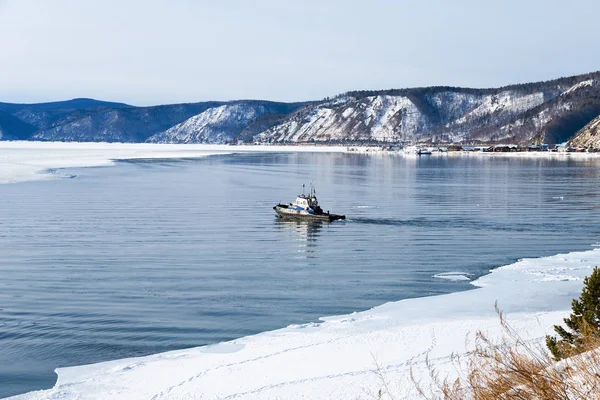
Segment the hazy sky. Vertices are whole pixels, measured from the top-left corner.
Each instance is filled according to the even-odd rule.
[[[286,101],[313,100],[355,89],[379,89],[439,85],[486,87],[549,79],[600,70],[600,31],[597,20],[600,13],[600,1],[513,0],[365,1],[341,0],[223,0],[217,1],[161,0],[0,0],[0,102],[35,102],[90,97],[139,105],[210,100],[263,99]]]

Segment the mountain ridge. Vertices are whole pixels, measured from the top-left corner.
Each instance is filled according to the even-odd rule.
[[[320,142],[345,142],[349,141],[368,142],[497,142],[514,141],[519,142],[546,141],[546,124],[556,124],[563,129],[560,136],[570,137],[587,122],[600,112],[600,73],[596,72],[583,75],[529,84],[511,85],[496,89],[467,89],[442,86],[438,87],[377,91],[347,92],[325,103],[301,110],[281,125],[273,127],[258,135],[258,140],[271,143]],[[582,82],[589,83],[581,86]]]
[[[317,101],[290,103],[260,100],[213,101],[140,107],[125,104],[84,98],[58,102],[26,104],[0,103],[0,129],[4,133],[0,139],[42,140],[177,143],[227,143],[246,142],[269,143],[401,143],[412,142],[467,143],[479,142],[494,143],[512,142],[559,143],[573,138],[600,113],[600,71],[539,82],[508,85],[497,88],[466,88],[446,86],[419,87],[399,89],[350,91]]]

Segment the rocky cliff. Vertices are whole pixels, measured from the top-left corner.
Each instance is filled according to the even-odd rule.
[[[589,148],[597,150],[600,150],[600,115],[595,118],[576,134],[576,136],[568,143],[574,147],[580,147]]]

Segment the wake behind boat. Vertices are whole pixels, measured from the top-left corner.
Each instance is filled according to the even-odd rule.
[[[328,211],[325,213],[320,206],[316,197],[316,193],[314,188],[311,184],[310,194],[306,195],[304,193],[304,184],[303,186],[303,193],[297,197],[295,203],[283,204],[279,204],[273,207],[278,216],[283,219],[289,219],[315,221],[326,221],[345,220],[345,215],[332,214]]]

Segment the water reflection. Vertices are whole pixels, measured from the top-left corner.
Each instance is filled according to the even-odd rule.
[[[316,221],[288,220],[284,220],[278,217],[275,221],[276,228],[283,233],[288,233],[295,236],[295,240],[297,244],[297,251],[300,253],[315,253],[317,250],[317,240],[323,227],[324,222]]]

